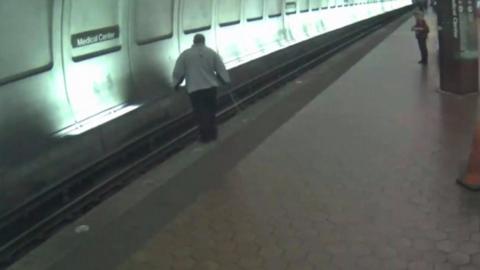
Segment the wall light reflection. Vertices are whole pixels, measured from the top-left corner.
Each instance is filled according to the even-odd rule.
[[[64,137],[75,136],[80,135],[88,131],[104,124],[110,121],[128,113],[140,107],[142,105],[127,105],[123,104],[103,112],[90,118],[86,119],[56,133],[55,136],[58,137]]]

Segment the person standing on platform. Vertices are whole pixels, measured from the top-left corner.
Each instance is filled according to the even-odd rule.
[[[425,65],[428,63],[428,52],[427,45],[426,43],[429,31],[429,27],[424,18],[424,16],[422,12],[415,12],[414,15],[416,20],[416,24],[410,29],[415,32],[416,38],[417,40],[421,55],[421,59],[418,63]]]
[[[437,13],[437,7],[438,5],[437,0],[431,0],[431,6],[435,13]]]
[[[427,0],[416,0],[416,5],[420,11],[426,11],[426,10],[428,6]]]
[[[216,140],[218,135],[215,116],[217,108],[217,89],[221,83],[226,84],[230,84],[230,78],[225,66],[221,58],[216,52],[205,45],[205,37],[201,34],[196,34],[194,38],[192,47],[184,51],[179,57],[176,62],[173,74],[174,84],[176,91],[185,78],[187,89],[193,109],[194,116],[199,127],[200,135],[200,142],[207,143]]]

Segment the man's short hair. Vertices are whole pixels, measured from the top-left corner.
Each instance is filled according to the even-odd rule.
[[[202,34],[196,34],[194,37],[194,41],[193,39],[194,44],[205,44],[205,36]]]

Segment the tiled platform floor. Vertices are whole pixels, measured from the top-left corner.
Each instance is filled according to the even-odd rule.
[[[461,189],[453,183],[462,160],[466,157],[477,96],[460,99],[435,92],[438,77],[434,61],[425,69],[417,65],[417,49],[409,28],[411,21],[404,25],[350,71],[274,133],[262,144],[236,165],[214,189],[200,196],[197,201],[179,215],[119,269],[126,270],[155,269],[270,269],[274,270],[287,269],[297,270],[310,269],[412,269],[480,269],[480,194],[472,194]],[[310,76],[301,87],[315,87],[315,76]]]

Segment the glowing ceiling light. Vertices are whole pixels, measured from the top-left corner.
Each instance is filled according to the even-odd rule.
[[[123,104],[103,112],[99,114],[85,120],[79,122],[67,128],[60,131],[55,134],[56,137],[61,137],[76,136],[84,133],[88,131],[104,124],[115,119],[132,111],[141,106],[139,105],[127,105]]]

